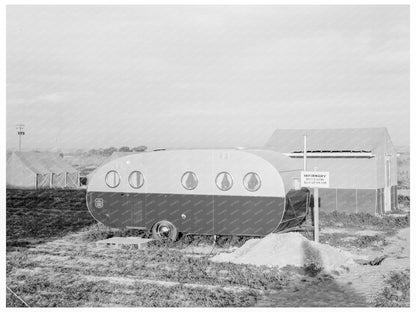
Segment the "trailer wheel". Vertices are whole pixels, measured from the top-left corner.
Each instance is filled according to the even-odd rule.
[[[165,241],[169,240],[172,241],[176,241],[178,237],[178,232],[176,228],[171,222],[164,220],[162,221],[156,222],[152,228],[152,237],[157,240],[161,241]]]

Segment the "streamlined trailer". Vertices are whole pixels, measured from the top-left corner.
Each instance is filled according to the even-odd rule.
[[[179,232],[196,234],[247,235],[265,235],[300,225],[305,220],[309,205],[309,189],[299,187],[300,174],[301,170],[294,160],[278,152],[267,150],[240,150],[234,149],[212,150],[171,150],[152,152],[145,152],[126,156],[107,162],[97,169],[89,182],[87,192],[87,206],[94,219],[105,225],[116,228],[135,228],[152,230],[153,238],[175,240]]]

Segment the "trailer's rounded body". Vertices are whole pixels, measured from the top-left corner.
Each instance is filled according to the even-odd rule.
[[[118,228],[139,228],[150,229],[160,221],[168,221],[180,232],[200,234],[249,235],[263,235],[292,226],[299,225],[305,218],[309,195],[307,189],[293,190],[293,186],[300,177],[300,170],[290,158],[276,152],[265,150],[231,150],[172,150],[153,152],[146,152],[125,156],[106,163],[97,169],[89,182],[87,192],[87,205],[90,212],[95,219],[108,226]]]

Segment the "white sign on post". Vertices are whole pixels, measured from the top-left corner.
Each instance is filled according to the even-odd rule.
[[[329,172],[317,171],[317,167],[314,171],[301,171],[301,186],[304,187],[313,188],[314,200],[313,213],[314,217],[313,221],[314,227],[314,238],[315,242],[319,242],[319,192],[319,188],[329,188]]]
[[[315,188],[329,188],[329,172],[317,171],[302,171],[301,174],[301,185],[302,187]]]

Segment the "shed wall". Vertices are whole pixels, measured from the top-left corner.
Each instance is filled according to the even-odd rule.
[[[397,185],[397,154],[391,141],[388,136],[385,140],[385,144],[378,146],[376,150],[377,174],[377,188],[385,188],[385,180],[386,170],[385,166],[386,156],[390,156],[391,164],[391,185]]]
[[[387,154],[391,156],[391,185],[396,185],[398,184],[397,179],[398,178],[397,171],[397,152],[389,136],[387,136],[386,141],[387,139],[386,146],[386,150]]]
[[[374,214],[376,213],[377,199],[377,190],[373,189],[337,189],[330,188],[326,189],[319,189],[320,207],[320,211],[327,213],[333,212],[333,211],[349,213],[367,213]]]
[[[307,169],[312,171],[314,167],[317,167],[319,171],[330,171],[330,178],[329,183],[331,188],[356,189],[377,189],[377,181],[376,162],[375,158],[329,158],[307,158]],[[299,164],[303,164],[303,158],[294,158]]]

